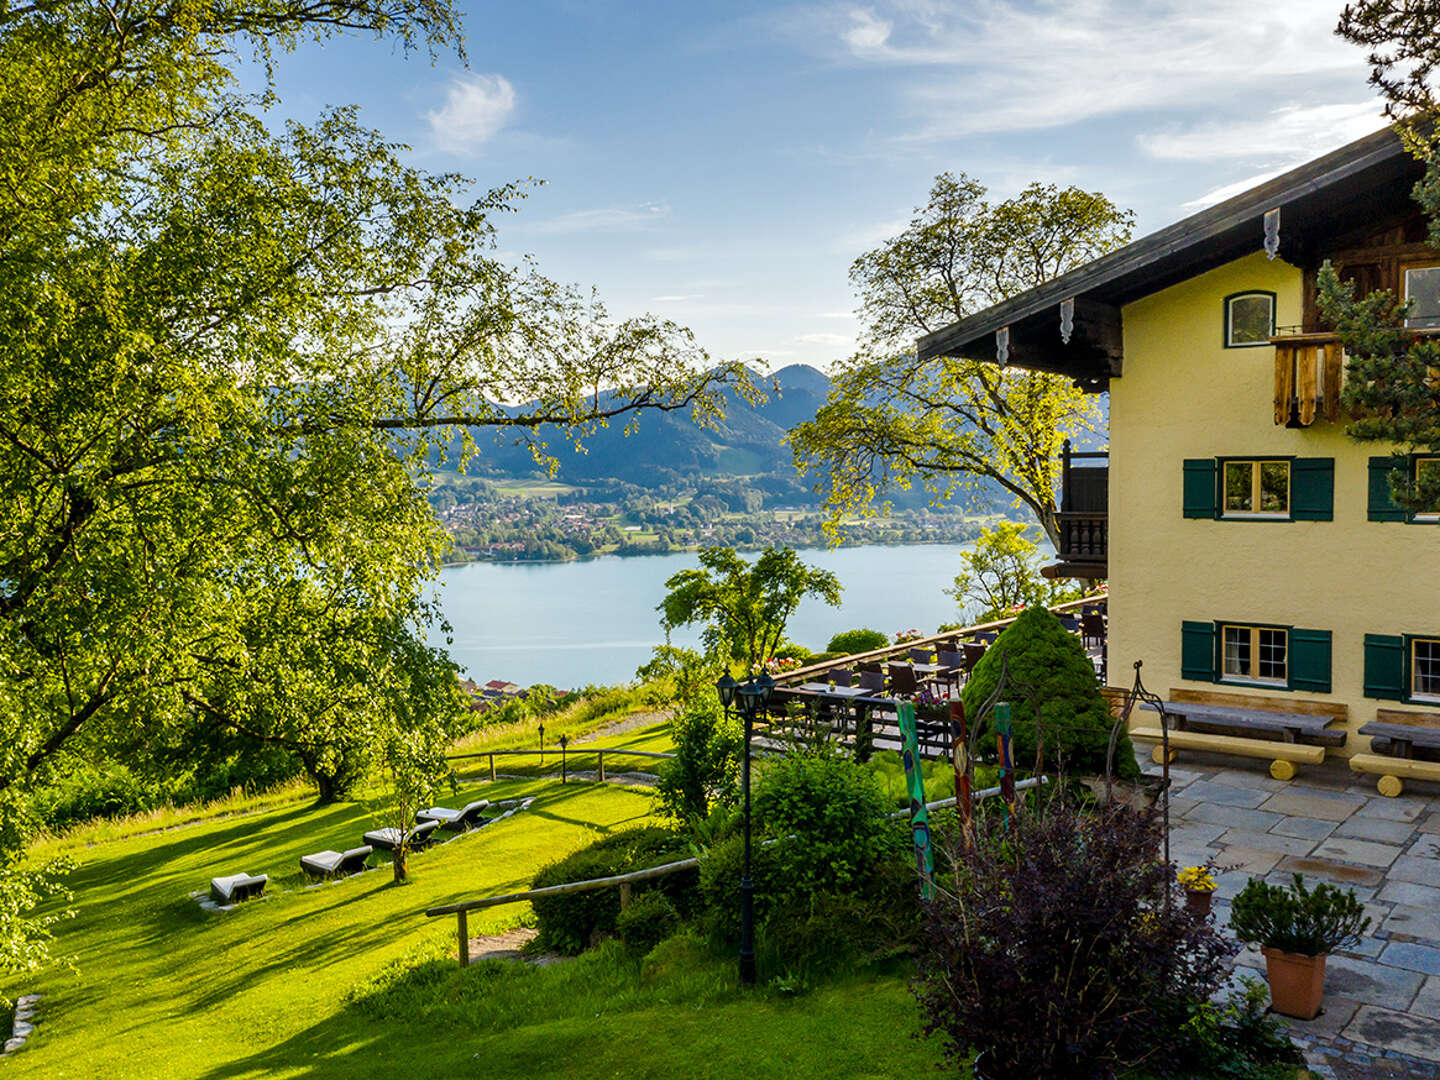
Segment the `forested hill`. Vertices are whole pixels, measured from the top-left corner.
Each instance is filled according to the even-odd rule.
[[[580,483],[611,479],[648,487],[685,478],[782,473],[793,475],[791,452],[783,442],[786,432],[799,421],[813,417],[826,399],[830,379],[822,372],[806,365],[793,365],[777,372],[763,383],[779,385],[779,392],[769,391],[767,403],[755,406],[734,395],[728,395],[725,418],[716,430],[701,429],[686,413],[667,414],[647,413],[640,418],[638,430],[626,439],[622,423],[597,432],[585,441],[586,453],[573,453],[556,430],[542,429],[540,437],[558,452],[561,482]],[[535,465],[527,449],[502,442],[492,442],[483,436],[478,439],[481,457],[468,468],[471,473],[521,477],[534,471]]]

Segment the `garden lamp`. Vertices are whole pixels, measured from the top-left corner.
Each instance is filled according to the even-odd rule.
[[[734,701],[736,692],[736,682],[730,674],[726,673],[716,684],[716,689],[723,707],[728,710]]]

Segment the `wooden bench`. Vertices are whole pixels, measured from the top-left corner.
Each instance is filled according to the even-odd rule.
[[[1396,710],[1378,709],[1376,720],[1362,726],[1358,733],[1372,737],[1372,753],[1354,755],[1349,762],[1353,771],[1380,775],[1376,790],[1388,797],[1398,797],[1403,791],[1405,778],[1440,782],[1440,759],[1440,746],[1440,713],[1409,713]],[[1415,757],[1418,749],[1424,757]]]
[[[1194,749],[1271,759],[1270,775],[1284,781],[1294,777],[1297,764],[1321,764],[1328,746],[1344,746],[1347,734],[1328,725],[1348,719],[1348,708],[1342,704],[1173,688],[1165,707],[1172,721],[1168,737],[1172,762],[1178,749]],[[1158,724],[1131,727],[1131,739],[1161,743],[1165,736]],[[1165,756],[1162,745],[1154,747],[1151,759],[1161,764]]]

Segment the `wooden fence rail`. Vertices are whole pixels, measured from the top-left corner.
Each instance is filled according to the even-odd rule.
[[[571,745],[563,748],[557,746],[541,749],[502,749],[446,755],[446,760],[451,761],[474,758],[489,758],[490,779],[494,782],[497,778],[495,760],[496,756],[522,756],[526,755],[543,757],[546,752],[553,754],[559,753],[562,763],[562,783],[566,778],[566,764],[569,754],[596,754],[598,759],[598,779],[602,782],[606,781],[605,764],[605,755],[620,756],[630,756],[654,759],[671,759],[675,757],[675,753],[635,750],[619,748]]]
[[[617,886],[621,889],[621,910],[629,904],[631,885],[700,866],[698,858],[690,858],[627,873],[542,887],[521,892],[460,902],[426,909],[424,915],[431,918],[454,914],[457,918],[458,954],[461,967],[469,965],[469,943],[467,917],[469,911],[553,896],[570,894]],[[1047,784],[1049,778],[1044,775],[1016,782],[1016,791]],[[976,791],[971,798],[977,801],[999,795],[1002,789],[997,786]],[[956,799],[952,797],[926,803],[927,811],[955,805]],[[911,811],[902,810],[887,816],[892,819],[907,816]],[[764,842],[768,844],[778,842],[772,839]]]

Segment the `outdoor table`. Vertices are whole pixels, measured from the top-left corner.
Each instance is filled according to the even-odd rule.
[[[1358,730],[1359,734],[1386,739],[1389,743],[1390,752],[1389,756],[1408,759],[1413,759],[1415,746],[1434,749],[1440,748],[1440,730],[1423,726],[1372,721],[1361,726]]]

